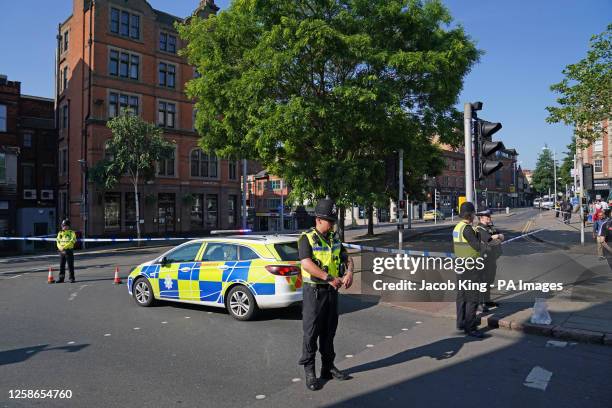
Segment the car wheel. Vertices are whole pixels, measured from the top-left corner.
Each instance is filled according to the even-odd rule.
[[[134,282],[132,291],[134,299],[138,305],[145,307],[151,306],[155,300],[150,282],[145,278],[139,278]]]
[[[226,309],[231,316],[238,320],[245,321],[253,319],[259,310],[254,297],[250,291],[244,285],[236,285],[229,292],[226,299]]]

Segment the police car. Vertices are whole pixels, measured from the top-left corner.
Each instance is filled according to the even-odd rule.
[[[262,309],[286,307],[302,300],[302,283],[298,258],[297,236],[279,235],[271,236],[250,235],[244,236],[196,239],[180,245],[152,260],[144,263],[133,269],[128,277],[128,291],[139,306],[150,306],[157,300],[163,300],[227,308],[230,315],[239,320],[251,320]]]

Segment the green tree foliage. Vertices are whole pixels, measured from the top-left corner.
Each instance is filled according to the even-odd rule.
[[[568,151],[565,152],[566,156],[564,157],[558,172],[559,182],[563,189],[566,185],[570,186],[573,185],[573,176],[571,175],[571,171],[574,167],[574,155],[576,152],[576,140],[574,136],[571,143],[567,145]]]
[[[107,141],[106,150],[106,158],[100,161],[90,169],[90,176],[95,182],[104,188],[111,189],[124,177],[128,178],[134,187],[136,211],[136,221],[137,237],[141,238],[138,186],[141,181],[154,179],[156,162],[170,157],[174,148],[172,143],[165,140],[162,135],[163,131],[154,124],[143,121],[141,118],[127,111],[107,122],[107,126],[112,132],[112,137]]]
[[[581,147],[587,146],[600,137],[603,130],[603,121],[609,119],[612,109],[612,24],[609,24],[604,32],[591,38],[590,47],[585,58],[577,63],[568,65],[563,71],[565,78],[560,82],[551,86],[551,90],[561,95],[557,99],[558,106],[547,108],[549,115],[547,119],[549,123],[562,123],[575,126],[574,133]]]
[[[183,53],[202,75],[187,84],[187,94],[196,100],[197,114],[196,127],[201,135],[200,147],[224,157],[245,157],[258,160],[272,173],[283,177],[292,187],[292,196],[297,199],[331,197],[343,206],[357,202],[368,207],[384,199],[388,193],[384,182],[385,158],[402,147],[406,153],[405,168],[415,179],[425,173],[434,175],[432,137],[438,135],[441,141],[456,145],[462,140],[453,130],[461,128],[461,115],[454,108],[464,77],[478,59],[479,52],[460,26],[450,26],[451,16],[440,1],[389,0],[235,0],[229,9],[207,19],[192,18],[178,30],[188,44]]]
[[[547,148],[542,150],[538,158],[532,178],[532,186],[535,192],[542,194],[548,194],[550,188],[551,194],[554,190],[554,170],[553,155],[550,149]],[[559,173],[557,168],[557,177],[559,177]]]

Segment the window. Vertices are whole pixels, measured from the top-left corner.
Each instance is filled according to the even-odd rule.
[[[268,199],[268,209],[280,209],[281,203],[281,202],[280,198],[270,198],[272,199]]]
[[[69,124],[69,117],[68,106],[66,103],[62,108],[62,118],[61,125],[62,129],[67,129]]]
[[[165,51],[171,53],[176,53],[177,36],[172,35],[161,31],[160,36],[160,41],[159,46],[161,51]]]
[[[238,261],[238,255],[237,246],[235,245],[211,242],[207,244],[205,252],[203,257],[203,261],[213,261],[217,262],[224,261]]]
[[[134,39],[140,39],[140,15],[132,14],[126,11],[120,10],[115,8],[111,8],[110,32],[126,37],[130,37]]]
[[[6,154],[2,152],[0,152],[0,184],[6,184]]]
[[[595,140],[593,144],[593,151],[596,152],[602,152],[603,150],[603,141],[600,137],[600,139]]]
[[[7,132],[7,106],[5,105],[0,105],[0,132]]]
[[[207,200],[206,205],[206,227],[211,229],[218,228],[217,216],[218,212],[218,199],[216,195],[207,195],[206,200]]]
[[[54,169],[54,165],[50,164],[44,164],[42,165],[43,171],[42,170],[43,174],[42,173],[43,179],[43,184],[42,188],[45,189],[53,189],[54,185],[54,176],[55,174]]]
[[[69,35],[67,30],[63,35],[63,50],[65,53],[68,49],[68,43],[69,39],[68,37]]]
[[[272,190],[280,190],[280,180],[272,180],[268,182],[269,184],[269,189]]]
[[[176,146],[172,152],[172,153],[170,158],[158,162],[158,176],[175,176],[175,164]]]
[[[173,128],[175,127],[176,113],[176,106],[174,103],[164,102],[160,101],[158,109],[158,124],[165,127]]]
[[[60,190],[59,205],[59,214],[60,218],[67,218],[68,211],[68,195],[66,190],[62,190],[61,192]]]
[[[32,147],[33,135],[32,133],[24,133],[23,138],[23,147],[31,148]]]
[[[594,172],[599,173],[603,172],[603,160],[599,159],[595,159],[597,160],[594,160]]]
[[[130,112],[134,115],[139,115],[139,97],[134,95],[129,95],[112,92],[109,95],[109,100],[108,117],[110,118],[115,117],[123,113],[129,108]]]
[[[159,65],[159,85],[174,88],[176,83],[176,66],[174,65],[161,62]]]
[[[251,249],[247,247],[243,246],[239,246],[239,259],[242,260],[250,260],[259,259],[260,257]]]
[[[190,158],[191,176],[194,177],[213,178],[217,178],[217,174],[218,162],[216,155],[212,154],[208,155],[199,149],[196,149],[191,152]]]
[[[167,262],[172,263],[188,262],[192,262],[196,260],[196,257],[201,247],[202,243],[191,243],[179,247],[173,250],[165,255]]]
[[[192,110],[192,122],[193,124],[192,129],[197,132],[196,125],[197,113],[197,109],[194,107]]]
[[[63,175],[67,174],[67,148],[62,148],[59,153],[59,175]]]
[[[281,260],[286,261],[298,261],[299,259],[298,245],[297,242],[289,242],[285,243],[273,244]]]
[[[35,168],[34,164],[29,163],[25,164],[25,162],[22,166],[22,187],[25,189],[36,189],[35,174]]]
[[[110,50],[109,55],[109,75],[138,80],[139,76],[140,57],[141,56],[124,52],[120,52],[116,50]]]
[[[228,225],[229,227],[233,227],[237,225],[238,215],[238,207],[237,202],[238,204],[238,199],[237,195],[229,195],[228,198]]]
[[[229,179],[232,180],[236,180],[237,178],[237,164],[235,161],[231,161],[228,163],[229,171]]]
[[[104,221],[105,229],[115,229],[120,227],[120,205],[121,197],[120,193],[105,193],[104,198]]]
[[[68,83],[68,68],[67,66],[63,68],[62,75],[62,90],[66,90]]]
[[[193,203],[191,207],[191,229],[194,230],[203,228],[204,224],[204,215],[203,208],[204,198],[203,194],[193,194],[194,199]]]

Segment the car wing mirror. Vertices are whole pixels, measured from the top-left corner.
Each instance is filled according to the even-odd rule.
[[[169,263],[168,259],[165,256],[160,259],[160,264],[163,266],[170,264]]]

